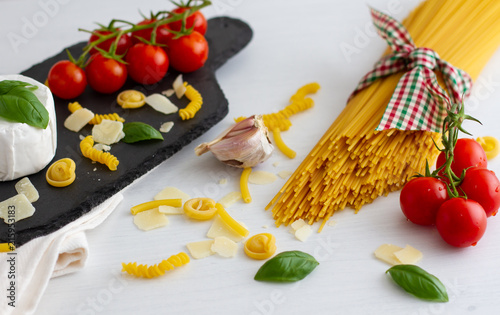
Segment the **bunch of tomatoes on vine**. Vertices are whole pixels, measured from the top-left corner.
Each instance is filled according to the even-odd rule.
[[[157,13],[151,13],[149,17],[143,16],[143,20],[137,23],[114,19],[107,26],[99,24],[99,28],[92,31],[80,29],[91,34],[87,44],[78,58],[74,58],[68,51],[69,60],[60,61],[53,65],[48,74],[47,83],[53,94],[63,99],[70,99],[75,98],[82,94],[88,84],[93,89],[98,92],[108,94],[118,91],[125,83],[128,77],[140,84],[148,85],[156,83],[164,77],[170,67],[182,73],[192,72],[202,67],[208,58],[209,46],[204,36],[207,30],[207,20],[199,10],[212,3],[206,0],[198,1],[190,0],[186,3],[174,3],[177,7],[171,11],[161,11]]]
[[[487,218],[496,215],[500,206],[500,183],[494,172],[487,169],[487,159],[485,151],[476,140],[468,138],[458,138],[459,131],[471,135],[461,127],[464,120],[479,121],[469,115],[465,115],[463,104],[452,105],[444,122],[442,132],[442,141],[444,148],[437,148],[441,151],[437,159],[436,168],[431,174],[428,164],[425,175],[419,175],[408,182],[401,191],[400,200],[401,209],[408,220],[418,225],[435,225],[442,239],[452,246],[461,247],[475,246],[485,232],[487,224]]]

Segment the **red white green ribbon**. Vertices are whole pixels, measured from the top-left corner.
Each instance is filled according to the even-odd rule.
[[[428,48],[417,48],[414,43],[409,33],[403,25],[391,17],[371,8],[371,14],[378,34],[385,39],[392,50],[392,54],[386,56],[376,63],[373,70],[363,77],[349,99],[361,90],[372,84],[376,80],[401,71],[407,71],[400,80],[396,88],[381,120],[376,130],[383,130],[395,128],[402,130],[423,130],[441,132],[447,106],[451,103],[462,102],[462,97],[468,97],[472,84],[472,80],[466,72],[453,66],[439,57],[437,53]],[[441,73],[448,93],[438,84],[434,71]]]

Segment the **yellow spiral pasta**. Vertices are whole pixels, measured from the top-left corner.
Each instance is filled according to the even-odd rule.
[[[186,253],[182,252],[172,256],[158,264],[150,266],[146,264],[139,264],[138,266],[136,262],[132,263],[122,263],[122,271],[134,276],[146,278],[153,278],[158,277],[164,275],[166,271],[172,270],[176,267],[182,266],[190,262],[189,256]]]
[[[92,136],[86,136],[80,143],[80,148],[83,155],[91,160],[99,163],[104,164],[112,171],[116,170],[119,163],[118,159],[113,155],[107,152],[104,152],[93,148],[94,141]]]
[[[320,85],[318,83],[314,82],[305,85],[298,89],[294,95],[290,98],[290,102],[293,103],[296,101],[299,101],[305,98],[306,95],[310,94],[314,94],[320,89]]]
[[[179,111],[179,115],[183,121],[184,120],[192,119],[195,115],[201,108],[203,101],[201,94],[194,88],[186,82],[184,82],[184,86],[186,87],[186,90],[184,95],[190,100],[190,102],[184,109],[180,109]]]
[[[73,113],[78,110],[83,108],[79,102],[70,102],[68,105],[68,110],[72,113]]]
[[[95,114],[94,118],[88,122],[90,123],[88,124],[94,124],[92,125],[100,124],[104,119],[109,120],[121,122],[125,122],[125,120],[116,113],[111,113],[113,114]]]

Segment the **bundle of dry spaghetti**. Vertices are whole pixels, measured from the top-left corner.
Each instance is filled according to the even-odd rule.
[[[426,131],[406,131],[393,129],[382,131],[375,131],[397,84],[403,72],[376,81],[355,95],[316,145],[265,209],[271,208],[277,226],[283,224],[288,225],[301,217],[310,224],[323,219],[319,232],[328,219],[337,211],[350,207],[358,211],[363,205],[371,202],[378,197],[401,188],[411,176],[425,171],[426,159],[432,164],[438,153],[434,146],[432,139],[439,141],[440,134]],[[466,71],[475,80],[484,66],[500,44],[500,0],[427,0],[419,5],[403,23],[411,35],[417,47],[427,47],[437,52],[440,57],[453,65]]]

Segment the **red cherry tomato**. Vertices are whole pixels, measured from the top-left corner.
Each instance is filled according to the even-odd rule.
[[[464,192],[468,198],[477,201],[484,209],[488,217],[496,214],[500,206],[500,182],[493,171],[479,168],[467,169],[465,177],[460,187]]]
[[[454,151],[454,160],[451,166],[452,170],[457,176],[461,176],[462,170],[466,169],[470,167],[476,166],[480,168],[487,168],[487,159],[484,150],[478,142],[473,139],[463,138],[457,140]],[[444,152],[441,152],[437,160],[436,164],[436,168],[438,168],[445,163],[446,160]]]
[[[449,244],[456,247],[462,247],[475,246],[484,234],[487,224],[487,217],[485,212],[479,203],[470,199],[458,198],[452,198],[441,205],[436,217],[436,227],[443,240]]]
[[[53,65],[48,74],[47,82],[50,89],[53,94],[63,99],[72,99],[77,97],[83,93],[87,84],[86,76],[84,70],[68,60],[62,60]]]
[[[203,35],[205,35],[207,28],[207,22],[205,17],[200,11],[196,11],[190,15],[186,18],[186,23],[185,28],[188,29],[194,26],[193,30],[198,32]],[[182,27],[182,18],[181,20],[169,23],[169,28],[175,31],[180,31]],[[179,7],[171,11],[177,14],[181,14],[189,8],[184,7]]]
[[[167,45],[167,50],[172,68],[184,73],[192,72],[202,67],[208,58],[208,44],[204,36],[198,32],[194,31],[191,34],[183,36],[177,39],[170,39]]]
[[[124,64],[116,60],[104,57],[100,53],[92,55],[90,63],[86,66],[86,72],[89,85],[96,91],[107,94],[112,93],[120,89],[124,84],[127,78],[127,68]]]
[[[403,213],[410,222],[421,225],[433,225],[435,222],[436,215],[440,207],[448,198],[446,186],[443,182],[438,179],[430,177],[418,177],[409,181],[403,188],[400,195],[400,206]]]
[[[118,41],[116,49],[116,54],[121,55],[125,54],[129,48],[133,45],[131,37],[127,34],[123,34]],[[97,45],[97,47],[105,51],[109,51],[111,44],[116,40],[116,36],[103,42]],[[88,44],[99,39],[99,35],[93,34],[96,33],[106,35],[111,33],[111,31],[99,30],[95,30],[89,39]],[[95,48],[90,49],[90,54],[94,54],[98,52]]]
[[[129,49],[126,58],[128,72],[131,78],[135,81],[142,84],[153,84],[161,80],[165,75],[169,66],[169,60],[164,50],[160,47],[142,43],[138,43]]]
[[[156,43],[166,45],[169,39],[173,37],[173,33],[169,32],[169,27],[166,23],[157,27],[156,32]],[[132,32],[132,40],[134,44],[142,42],[136,37],[144,38],[147,41],[151,41],[152,32],[154,28],[153,27],[149,28]],[[158,20],[152,19],[146,19],[136,24],[139,25],[148,25]]]

